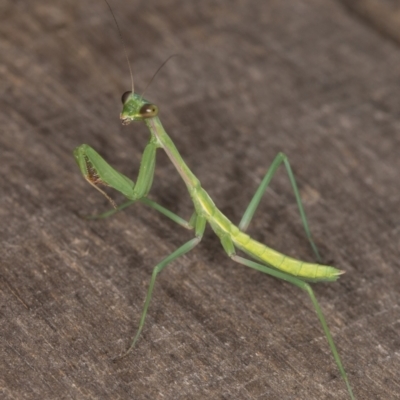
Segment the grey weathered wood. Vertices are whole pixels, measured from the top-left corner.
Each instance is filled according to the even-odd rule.
[[[118,118],[121,93],[130,88],[129,77],[115,26],[104,2],[96,0],[21,2],[2,0],[0,7],[0,163],[1,395],[2,399],[348,399],[346,391],[308,298],[294,287],[232,263],[224,254],[216,238],[208,231],[201,246],[166,269],[158,279],[145,330],[134,354],[114,364],[110,359],[124,350],[136,329],[152,267],[163,257],[192,235],[140,204],[110,219],[100,222],[86,221],[80,217],[110,208],[105,200],[83,181],[70,152],[82,142],[92,145],[117,168],[134,179],[148,132],[140,125],[121,128]],[[172,53],[183,55],[170,61],[145,95],[159,105],[163,123],[187,161],[221,209],[237,222],[276,152],[284,151],[289,157],[298,180],[314,237],[326,261],[348,272],[337,283],[314,285],[358,399],[396,399],[400,390],[400,264],[399,260],[400,226],[400,48],[354,17],[340,2],[321,0],[301,1],[112,1],[134,69],[138,90],[142,90],[158,66]],[[276,177],[249,230],[254,237],[299,259],[314,259],[303,232],[287,177],[282,170]],[[187,218],[192,210],[184,187],[165,155],[160,154],[151,197]]]
[[[347,6],[349,10],[353,12],[363,20],[370,26],[387,37],[393,39],[396,43],[400,43],[400,0],[341,0],[342,3]]]

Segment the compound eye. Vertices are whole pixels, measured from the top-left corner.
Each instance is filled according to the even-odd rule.
[[[122,104],[125,104],[132,94],[132,91],[127,91],[124,93],[123,94],[121,98]]]
[[[148,118],[155,117],[158,113],[158,107],[152,104],[144,104],[140,109],[139,113],[142,118]]]

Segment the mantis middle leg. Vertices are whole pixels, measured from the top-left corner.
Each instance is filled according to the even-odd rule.
[[[318,262],[322,262],[317,247],[312,238],[307,219],[294,175],[287,157],[284,153],[280,152],[276,157],[268,169],[263,179],[248,206],[238,226],[242,231],[246,231],[263,196],[276,171],[283,162],[284,164],[295,196],[302,222],[306,234]]]

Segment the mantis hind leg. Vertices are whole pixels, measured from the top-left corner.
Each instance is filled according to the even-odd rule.
[[[286,273],[267,266],[260,263],[249,260],[239,256],[236,253],[234,245],[230,237],[226,236],[221,238],[221,242],[224,249],[228,255],[233,261],[272,276],[290,283],[300,288],[308,293],[323,329],[331,351],[341,375],[347,387],[351,400],[355,400],[348,378],[335,345],[324,315],[311,287],[308,283],[304,281]]]
[[[203,217],[197,216],[196,221],[196,237],[187,242],[181,246],[164,259],[158,264],[154,267],[148,290],[145,301],[137,332],[132,341],[130,346],[126,352],[121,356],[116,357],[114,360],[117,360],[122,358],[132,351],[143,329],[148,310],[149,305],[151,300],[154,287],[156,279],[158,275],[169,263],[190,251],[201,241],[205,229],[206,221]]]
[[[309,227],[306,215],[304,211],[303,205],[293,172],[292,171],[289,161],[286,155],[280,151],[268,169],[262,181],[247,208],[238,226],[243,231],[245,231],[250,223],[259,204],[266,190],[276,171],[282,163],[284,163],[296,200],[304,229],[311,246],[318,262],[321,262],[321,258],[319,254],[318,249],[313,240]]]

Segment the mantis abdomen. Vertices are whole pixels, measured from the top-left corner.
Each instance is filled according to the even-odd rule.
[[[334,267],[312,263],[305,262],[292,258],[272,249],[261,243],[253,239],[247,234],[242,231],[227,218],[216,206],[206,191],[199,184],[191,190],[191,196],[194,202],[197,214],[205,217],[216,234],[222,239],[229,236],[235,247],[265,263],[275,268],[291,275],[311,281],[334,281],[344,272]]]

